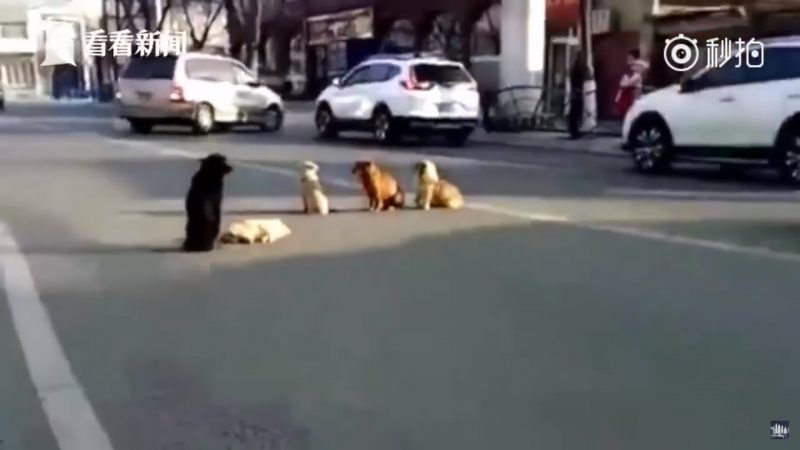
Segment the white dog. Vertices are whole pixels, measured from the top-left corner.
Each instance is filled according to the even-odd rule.
[[[220,241],[224,244],[269,244],[290,235],[291,231],[285,223],[279,219],[248,219],[231,223],[226,232],[220,237]]]
[[[464,203],[463,197],[458,188],[454,185],[444,180],[440,179],[437,168],[433,162],[429,160],[423,160],[416,164],[417,175],[416,173],[417,185],[416,205],[421,209],[428,210],[432,207],[441,208],[457,209],[462,207]]]
[[[319,176],[319,166],[313,162],[309,161],[304,161],[301,166],[300,177],[304,210],[305,214],[311,214],[318,213],[322,215],[329,215],[329,202],[327,197],[324,192]]]

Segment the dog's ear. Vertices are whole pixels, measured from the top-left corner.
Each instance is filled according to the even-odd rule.
[[[359,172],[363,166],[363,162],[359,161],[354,164],[354,165],[351,172],[353,174],[355,174]]]

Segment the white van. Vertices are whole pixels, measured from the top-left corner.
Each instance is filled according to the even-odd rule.
[[[226,128],[238,124],[257,125],[264,131],[270,132],[279,130],[283,121],[283,106],[280,96],[261,83],[254,74],[241,63],[231,58],[198,53],[188,53],[177,56],[153,56],[133,58],[125,68],[120,78],[117,96],[119,116],[129,122],[133,133],[149,133],[155,125],[190,125],[196,134],[205,135],[215,128]]]

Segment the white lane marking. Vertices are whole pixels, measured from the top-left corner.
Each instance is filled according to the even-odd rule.
[[[694,238],[683,237],[660,232],[633,228],[606,226],[576,221],[566,216],[532,213],[486,204],[468,202],[465,207],[469,209],[540,222],[564,223],[596,231],[601,231],[667,243],[692,246],[720,251],[785,260],[795,262],[800,262],[800,254],[772,250],[767,248],[743,246],[735,244]],[[296,173],[290,170],[249,163],[238,162],[234,160],[232,163],[258,170],[296,177]],[[360,188],[358,184],[349,180],[331,177],[325,180],[327,184],[356,189]],[[146,145],[146,148],[178,156],[180,152],[187,154],[196,159],[200,154],[150,145]],[[145,144],[137,142],[138,145]]]
[[[542,222],[548,222],[565,223],[572,222],[569,218],[565,216],[534,213],[524,213],[509,209],[487,204],[469,202],[465,206],[470,209],[491,213],[519,218],[523,218],[528,220]]]
[[[247,210],[249,214],[257,213],[267,215],[291,211],[300,212],[303,207],[299,196],[244,197],[225,197],[223,204],[223,210],[226,214],[235,215]],[[119,212],[123,214],[158,213],[169,213],[184,214],[185,198],[160,198],[143,201],[127,207]],[[359,195],[343,196],[337,195],[329,197],[335,209],[358,207],[364,203],[364,197]]]
[[[474,165],[481,165],[491,167],[497,167],[540,171],[545,170],[551,171],[563,169],[557,167],[538,164],[496,160],[486,160],[464,157],[443,155],[434,153],[427,153],[407,151],[398,151],[391,156],[411,156],[421,159],[430,159],[441,164],[451,163],[455,164]],[[167,150],[171,152],[170,156],[182,156],[178,153],[191,153],[195,158],[203,154],[200,152],[189,152],[184,150],[164,147],[156,143],[130,139],[108,139],[112,144],[141,148],[145,148],[151,150]],[[383,151],[380,149],[365,149],[363,155],[372,155]]]
[[[601,225],[577,221],[564,216],[529,213],[512,209],[482,204],[469,204],[470,208],[521,219],[539,222],[553,222],[567,224],[586,229],[611,233],[672,244],[690,246],[732,253],[776,259],[794,262],[800,262],[800,254],[773,250],[768,248],[746,246],[725,242],[686,237],[645,229]]]
[[[60,450],[113,450],[110,440],[100,423],[82,388],[73,373],[62,346],[53,328],[51,320],[35,286],[30,267],[6,224],[0,221],[0,268],[4,274],[4,287],[14,326],[23,351],[29,372]]]
[[[179,157],[190,159],[201,159],[206,153],[197,152],[174,148],[167,147],[140,141],[113,140],[114,143],[148,150],[164,156]],[[300,177],[298,172],[290,169],[264,165],[251,162],[229,159],[230,163],[235,166],[244,167],[264,172],[276,174],[294,178]],[[361,187],[358,184],[352,181],[340,178],[330,177],[324,180],[325,184],[340,187],[352,189],[357,189]]]
[[[604,190],[605,193],[613,195],[633,196],[640,197],[663,197],[683,199],[728,199],[732,200],[743,199],[773,199],[777,200],[782,199],[789,201],[796,201],[800,196],[800,191],[756,191],[746,192],[724,191],[696,191],[674,190],[656,190],[625,188],[612,188]]]

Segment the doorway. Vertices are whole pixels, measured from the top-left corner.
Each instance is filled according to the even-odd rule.
[[[569,88],[569,74],[571,62],[579,47],[579,39],[570,28],[569,34],[565,36],[555,36],[550,38],[548,48],[548,55],[546,77],[544,89],[546,100],[544,104],[547,113],[557,116],[565,115],[568,100]]]

